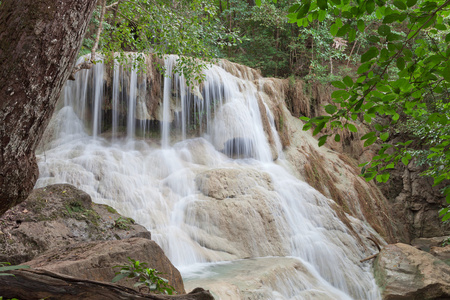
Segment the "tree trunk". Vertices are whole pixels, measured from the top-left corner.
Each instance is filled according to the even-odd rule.
[[[76,300],[80,299],[87,300],[133,299],[168,300],[214,300],[213,296],[208,292],[198,287],[188,294],[170,296],[166,295],[143,294],[129,288],[123,287],[119,285],[71,277],[43,270],[18,270],[16,271],[10,271],[16,276],[0,276],[0,295],[6,298],[17,298],[23,300],[54,299],[65,300]]]
[[[96,2],[91,0],[4,0],[0,6],[0,141],[0,216],[9,208],[25,200],[38,178],[38,170],[34,152],[51,117],[63,86],[71,72]]]

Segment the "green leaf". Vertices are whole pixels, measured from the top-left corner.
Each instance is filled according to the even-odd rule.
[[[332,115],[333,114],[337,111],[337,107],[334,105],[327,105],[325,106],[325,110],[328,114]]]
[[[396,0],[393,2],[394,6],[395,6],[401,10],[405,10],[407,8],[406,4],[402,1],[398,0]]]
[[[340,81],[333,81],[331,84],[335,87],[341,89],[346,89],[347,85]]]
[[[410,7],[414,6],[417,2],[417,0],[407,0],[407,6]]]
[[[255,4],[259,7],[261,6],[261,0],[255,0]]]
[[[380,139],[383,141],[386,141],[389,137],[389,132],[385,132],[380,135]]]
[[[383,20],[383,23],[392,23],[398,20],[399,18],[399,14],[397,13],[391,13],[393,14],[386,15]]]
[[[314,130],[313,132],[313,136],[319,133],[324,127],[326,123],[324,122],[320,122]]]
[[[320,147],[324,145],[327,139],[328,135],[325,135],[321,137],[318,139],[318,146]]]
[[[317,0],[317,5],[320,9],[325,10],[328,8],[327,1],[328,0]]]
[[[347,125],[346,123],[346,127],[347,127],[349,131],[353,132],[357,132],[357,128],[352,124],[348,123]]]
[[[372,145],[377,139],[377,137],[375,136],[373,137],[372,137],[368,139],[364,142],[364,147],[366,147]]]
[[[363,33],[365,29],[365,23],[364,21],[360,19],[360,20],[357,21],[357,27],[360,32]]]
[[[449,210],[449,208],[444,208],[439,211],[439,216],[442,216],[446,214]]]
[[[318,17],[318,21],[321,22],[323,22],[325,20],[327,13],[326,11],[322,10],[320,11],[319,12]]]
[[[344,76],[343,82],[344,82],[346,86],[351,87],[353,86],[353,81],[351,77],[350,76],[346,76],[345,78]]]
[[[393,163],[388,164],[385,168],[386,169],[391,169],[395,168],[395,164]]]
[[[339,134],[336,134],[334,139],[336,142],[340,142],[341,138]]]
[[[371,132],[370,132],[366,134],[361,137],[361,140],[364,140],[375,136],[375,132],[373,131]]]
[[[300,7],[300,4],[295,4],[291,6],[288,11],[289,13],[293,13],[297,11]]]
[[[351,28],[349,23],[347,24],[346,24],[342,27],[340,28],[336,34],[336,36],[340,37],[345,36],[350,29]]]
[[[405,61],[402,57],[398,57],[397,60],[396,64],[398,69],[401,70],[403,70],[405,67]]]
[[[448,66],[441,71],[443,72],[442,75],[447,82],[450,82],[450,67]]]
[[[356,37],[356,30],[353,28],[351,28],[348,33],[348,41],[349,43],[354,41]]]
[[[308,122],[310,121],[310,118],[303,116],[298,118],[300,119],[300,120]]]
[[[338,25],[335,23],[332,25],[331,25],[330,29],[330,33],[332,36],[336,36],[337,33],[339,29]]]
[[[366,3],[366,10],[368,14],[371,14],[375,9],[375,1],[373,0],[368,0]]]
[[[312,2],[308,1],[304,3],[299,10],[298,14],[297,15],[297,19],[301,19],[308,14],[310,7],[311,3]]]
[[[26,269],[31,268],[27,265],[15,265],[13,266],[4,266],[0,267],[0,271],[6,271],[22,269]]]
[[[392,121],[397,121],[399,118],[399,114],[397,113],[395,113],[392,118],[394,120]]]
[[[408,158],[404,157],[403,156],[401,160],[402,162],[405,166],[408,166],[409,162]]]
[[[450,213],[449,213],[445,215],[442,219],[443,222],[448,221],[446,220],[450,219]]]
[[[389,179],[390,175],[389,173],[385,173],[383,174],[377,175],[376,180],[379,182],[385,183]]]
[[[383,36],[387,36],[391,31],[390,26],[386,25],[383,24],[378,27],[378,33]]]
[[[368,61],[377,56],[378,56],[379,52],[379,50],[375,47],[371,47],[369,50],[364,53],[361,57],[361,63],[367,62]]]

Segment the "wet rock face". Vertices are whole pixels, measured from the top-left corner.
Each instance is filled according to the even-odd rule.
[[[31,261],[24,263],[34,269],[43,269],[49,271],[82,279],[86,279],[98,281],[109,282],[114,278],[115,273],[121,269],[112,267],[119,265],[126,265],[130,264],[128,257],[146,263],[148,268],[155,269],[163,273],[162,277],[168,280],[170,285],[172,285],[179,294],[184,294],[185,292],[181,275],[165,255],[163,251],[155,242],[148,239],[140,238],[129,238],[131,239],[96,242],[90,242],[73,244],[68,246],[53,249],[37,257]],[[120,280],[118,284],[132,288],[135,282],[131,280]]]
[[[60,184],[34,190],[26,201],[6,212],[0,219],[0,261],[7,261],[13,264],[19,264],[32,259],[36,256],[50,249],[79,242],[110,240],[118,240],[133,237],[151,238],[150,233],[143,227],[134,223],[132,219],[123,217],[110,207],[92,203],[90,196],[84,192],[66,184]]]
[[[224,143],[224,148],[220,151],[229,157],[234,158],[253,158],[255,155],[253,141],[250,139],[240,137],[236,137],[229,140]]]
[[[289,229],[284,219],[277,217],[283,214],[283,210],[278,200],[271,177],[268,173],[249,168],[235,169],[219,168],[209,170],[198,174],[195,180],[197,187],[203,195],[204,201],[198,201],[192,204],[187,213],[186,223],[195,228],[209,228],[209,231],[201,230],[195,235],[202,246],[210,250],[224,249],[224,258],[231,259],[275,255],[287,255],[289,246],[284,235],[289,233]]]
[[[242,196],[253,193],[252,191],[263,188],[270,191],[274,190],[270,176],[268,173],[250,169],[227,169],[223,168],[221,169],[214,169],[199,174],[195,179],[197,187],[203,194],[218,200],[222,200],[226,198],[235,198],[238,196]]]
[[[438,186],[433,187],[433,180],[419,175],[426,169],[414,165],[413,161],[407,167],[400,165],[395,169],[391,171],[390,180],[385,184],[379,185],[389,202],[394,219],[400,220],[405,225],[405,229],[408,239],[403,241],[408,243],[412,240],[418,238],[427,238],[450,235],[450,223],[444,224],[439,217],[439,211],[445,203],[445,197],[442,196],[441,190],[447,183],[443,183]]]
[[[426,252],[419,250],[412,246],[399,243],[389,245],[382,249],[375,261],[375,274],[377,282],[381,289],[383,299],[409,299],[450,299],[450,266],[443,261]]]

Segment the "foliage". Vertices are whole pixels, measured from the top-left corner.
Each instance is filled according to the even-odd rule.
[[[449,103],[450,65],[450,37],[448,24],[450,0],[427,1],[409,0],[397,0],[390,2],[383,0],[352,1],[344,0],[310,0],[291,6],[289,20],[304,27],[328,14],[337,17],[330,27],[330,33],[336,37],[344,38],[350,43],[354,41],[358,33],[366,31],[365,15],[375,16],[379,21],[376,31],[367,38],[371,43],[370,47],[362,54],[356,78],[346,77],[341,81],[332,82],[337,89],[332,95],[334,104],[325,106],[328,115],[305,120],[304,131],[314,127],[314,136],[327,127],[331,133],[319,137],[319,144],[323,145],[332,134],[337,142],[341,139],[338,130],[345,129],[356,132],[356,128],[351,122],[363,117],[366,122],[374,125],[373,130],[361,137],[366,147],[378,141],[381,146],[377,156],[369,163],[363,165],[364,177],[368,180],[375,178],[380,182],[386,182],[389,178],[388,170],[401,162],[406,166],[413,159],[411,145],[413,139],[404,142],[388,143],[391,129],[400,119],[415,125],[415,135],[424,139],[424,146],[428,152],[429,166],[424,175],[433,176],[435,186],[450,178],[450,135],[447,128],[450,121]],[[450,209],[445,207],[441,212],[444,221],[450,219]],[[442,189],[446,199],[450,205],[450,185]]]
[[[330,26],[334,23],[337,17],[331,14],[322,13],[320,18],[300,27],[296,23],[286,17],[289,13],[292,6],[296,7],[297,0],[282,0],[272,3],[268,1],[264,2],[259,6],[255,6],[252,1],[228,0],[226,8],[222,10],[221,20],[228,29],[240,32],[242,39],[242,43],[229,47],[224,55],[229,59],[261,70],[264,76],[287,77],[291,75],[303,77],[303,80],[312,81],[328,82],[341,77],[339,70],[341,66],[353,64],[359,56],[359,50],[368,46],[367,37],[371,31],[375,29],[374,22],[378,21],[375,16],[367,15],[362,18],[367,25],[367,31],[357,33],[354,42],[341,44],[329,31]],[[221,1],[218,5],[222,8]]]
[[[123,64],[130,63],[130,57],[125,55],[125,51],[131,51],[143,53],[153,53],[162,59],[165,54],[175,54],[180,56],[175,72],[183,72],[189,82],[192,83],[203,80],[201,70],[208,64],[214,61],[217,55],[217,48],[238,43],[238,36],[232,32],[226,32],[216,18],[217,10],[208,0],[184,0],[175,2],[162,0],[156,0],[151,2],[144,0],[124,0],[112,3],[108,0],[100,40],[99,50],[104,56],[107,61],[116,59]],[[91,33],[84,41],[81,53],[87,53],[93,47],[95,35]],[[134,65],[142,69],[144,65],[144,56],[135,56],[132,61]],[[93,25],[98,27],[100,12],[96,11],[92,21]]]
[[[446,238],[442,243],[441,246],[444,247],[448,245],[450,245],[450,237]]]
[[[119,228],[117,229],[128,230],[130,229],[130,225],[135,224],[135,222],[132,218],[120,217],[114,221],[114,227]]]
[[[23,265],[21,265],[11,266],[11,264],[7,262],[0,262],[0,271],[0,276],[14,276],[14,274],[6,273],[1,273],[2,272],[13,270],[15,270],[29,268],[29,266]]]
[[[113,283],[125,278],[137,279],[137,281],[134,286],[140,289],[145,288],[150,292],[164,293],[171,295],[174,293],[174,288],[168,284],[168,280],[158,276],[163,274],[154,269],[146,268],[147,263],[140,263],[139,261],[129,258],[131,265],[126,265],[116,266],[113,268],[121,268],[120,271],[115,273],[116,275],[112,280]]]

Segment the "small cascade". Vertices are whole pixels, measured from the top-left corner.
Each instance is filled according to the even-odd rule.
[[[127,138],[129,139],[133,139],[135,135],[135,126],[136,104],[137,82],[137,72],[136,68],[132,68],[131,70],[129,88],[128,110],[127,121]]]
[[[164,61],[166,74],[162,75],[162,99],[150,99],[148,90],[155,83],[137,70],[114,64],[111,69],[99,62],[93,69],[79,71],[75,82],[67,83],[64,92],[64,107],[55,113],[48,131],[53,133],[47,142],[45,157],[38,154],[40,173],[37,187],[55,183],[70,183],[89,193],[94,201],[112,206],[122,214],[131,217],[151,231],[153,239],[160,245],[171,260],[186,276],[188,282],[199,282],[225,300],[225,289],[231,285],[247,292],[236,292],[238,299],[380,299],[370,267],[358,263],[364,255],[365,247],[339,218],[331,207],[332,202],[310,186],[292,175],[287,168],[273,115],[269,108],[267,95],[259,88],[261,78],[243,68],[214,65],[204,71],[206,81],[198,88],[187,87],[184,77],[173,73],[177,56],[167,56]],[[356,220],[361,234],[374,234],[372,229]],[[248,271],[247,277],[241,275],[243,269]],[[156,107],[155,111],[149,111],[148,107]]]
[[[119,117],[119,95],[120,86],[119,82],[120,76],[120,71],[121,67],[119,63],[115,61],[114,65],[113,82],[112,87],[113,85],[112,94],[112,134],[113,138],[116,138],[118,133]]]

